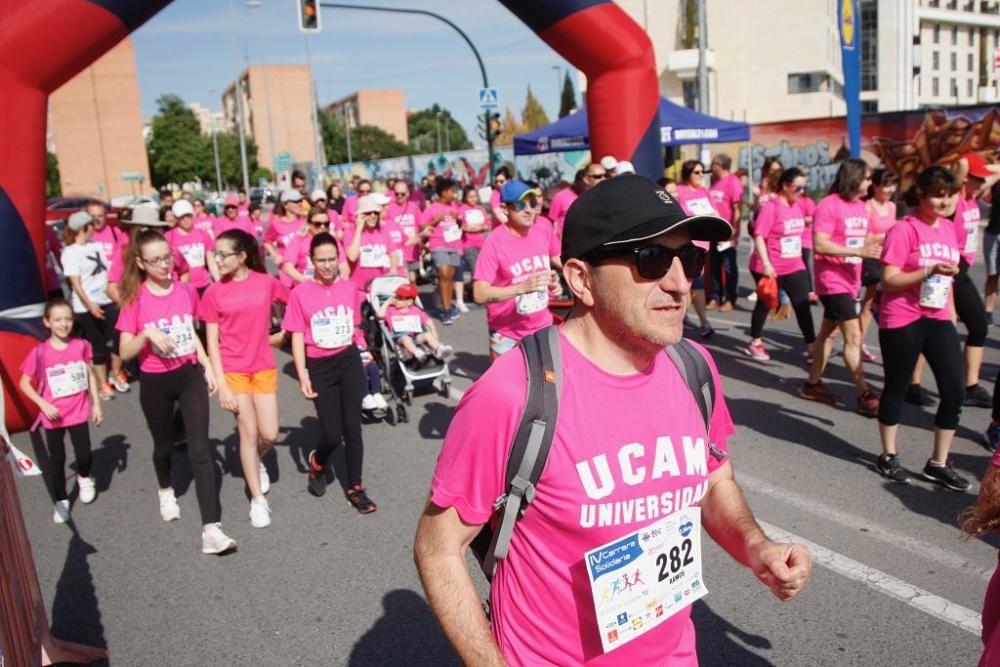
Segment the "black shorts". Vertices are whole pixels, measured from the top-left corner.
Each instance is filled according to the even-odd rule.
[[[819,298],[824,308],[824,318],[836,322],[843,322],[859,318],[859,301],[853,296],[846,293],[829,295],[821,295]]]
[[[880,260],[872,258],[864,258],[862,264],[862,269],[861,280],[862,286],[866,287],[876,285],[880,282],[881,278],[882,265]]]

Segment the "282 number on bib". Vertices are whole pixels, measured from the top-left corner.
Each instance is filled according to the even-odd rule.
[[[684,539],[682,543],[678,546],[673,546],[669,551],[669,558],[667,553],[662,553],[657,556],[656,562],[659,567],[658,581],[663,581],[676,574],[684,567],[692,564],[695,561],[691,555],[692,543],[691,539]]]

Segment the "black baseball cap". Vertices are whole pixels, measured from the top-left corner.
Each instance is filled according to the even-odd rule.
[[[683,226],[688,226],[692,240],[714,242],[726,241],[732,237],[732,226],[721,217],[709,215],[688,215],[674,197],[643,176],[628,174],[605,181],[581,194],[570,207],[566,216],[563,234],[562,260],[585,257],[599,248],[610,246],[623,246],[650,239]]]

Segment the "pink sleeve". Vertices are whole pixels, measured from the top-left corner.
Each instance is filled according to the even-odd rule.
[[[137,334],[139,331],[137,312],[138,308],[138,298],[128,304],[121,307],[116,323],[116,329],[121,332],[133,334]]]
[[[268,243],[273,243],[278,240],[279,236],[276,228],[274,224],[274,217],[272,213],[272,215],[267,228],[264,233],[263,238],[263,242]]]
[[[476,260],[475,270],[473,276],[473,281],[481,280],[491,284],[496,279],[498,267],[497,257],[494,248],[494,244],[490,243],[489,237],[481,250],[479,257]]]
[[[436,215],[437,210],[437,206],[432,204],[427,207],[423,212],[420,218],[420,224],[421,226],[429,224],[430,220]]]
[[[194,315],[198,312],[200,305],[200,299],[197,290],[188,284],[184,284],[190,298],[190,302],[191,314]]]
[[[299,296],[294,289],[290,295],[282,322],[282,329],[286,331],[293,332],[304,333],[306,329]]]
[[[36,361],[40,356],[39,348],[45,343],[41,343],[35,347],[26,355],[21,364],[19,369],[22,374],[36,379],[37,373]]]
[[[297,263],[298,256],[300,249],[300,239],[303,237],[296,236],[289,240],[289,241],[282,250],[282,254],[283,262],[288,262],[294,265]],[[339,240],[338,243],[338,257],[340,256],[339,251]]]
[[[831,199],[826,198],[818,205],[813,214],[813,225],[814,233],[823,233],[831,235],[835,229],[837,221],[836,211]]]
[[[271,289],[271,298],[272,302],[287,304],[290,296],[290,289],[275,278],[268,276]]]
[[[730,188],[729,196],[731,199],[733,205],[738,205],[742,200],[744,191],[742,181],[737,177],[730,180]]]
[[[115,257],[111,264],[108,274],[108,283],[120,283],[122,277],[124,272],[124,267],[127,256],[127,246],[120,244],[116,244],[112,251]]]
[[[199,305],[198,309],[193,312],[197,312],[197,318],[207,323],[219,323],[220,319],[217,307],[216,294],[218,290],[218,283],[214,283],[208,287]]]
[[[495,189],[491,192],[490,201],[490,208],[491,210],[500,206],[501,204],[501,193],[499,189]]]
[[[522,411],[526,390],[526,380],[523,356],[511,354],[498,359],[480,380],[473,384],[460,401],[447,432],[431,483],[431,502],[441,508],[454,507],[464,522],[474,525],[484,525],[492,515],[494,501],[504,491],[506,460]],[[481,426],[484,415],[489,415],[493,428],[484,430]]]
[[[882,263],[895,266],[902,268],[905,264],[906,259],[912,248],[914,240],[911,237],[912,231],[909,225],[901,225],[897,224],[890,228],[885,239],[881,259]]]
[[[771,200],[760,209],[757,219],[754,223],[754,236],[759,236],[766,239],[770,232],[774,224],[776,216],[776,207]]]
[[[181,252],[177,249],[173,249],[174,263],[174,267],[178,277],[190,272],[190,266]]]
[[[76,339],[81,341],[81,355],[82,359],[88,363],[92,361],[93,357],[92,346],[88,341],[81,339]]]
[[[554,223],[549,223],[547,231],[549,235],[549,257],[560,257],[561,253],[561,240],[556,233]]]

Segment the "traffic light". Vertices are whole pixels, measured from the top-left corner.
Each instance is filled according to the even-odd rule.
[[[490,116],[490,128],[491,134],[495,137],[502,133],[503,130],[500,118],[500,114],[494,111]]]
[[[301,31],[306,32],[318,32],[320,29],[319,0],[298,0],[299,8],[299,26]]]

